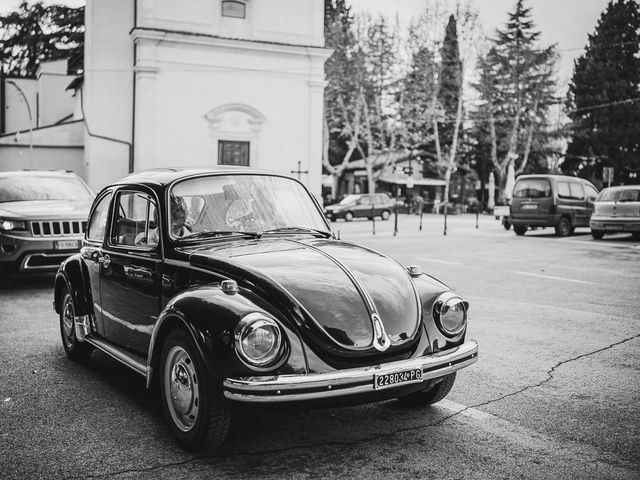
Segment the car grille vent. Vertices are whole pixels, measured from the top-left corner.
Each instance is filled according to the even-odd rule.
[[[34,221],[30,222],[32,235],[38,237],[63,236],[79,235],[84,233],[86,228],[86,221]]]

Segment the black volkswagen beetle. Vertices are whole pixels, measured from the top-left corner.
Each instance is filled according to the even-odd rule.
[[[54,307],[59,316],[63,346],[70,359],[83,360],[94,349],[99,349],[143,376],[148,386],[157,385],[168,424],[180,445],[189,450],[210,449],[222,443],[229,431],[232,401],[310,408],[355,404],[396,398],[405,405],[429,405],[446,397],[455,382],[456,371],[477,361],[478,345],[465,339],[468,304],[443,284],[414,266],[406,267],[375,251],[334,238],[319,204],[299,181],[277,174],[243,168],[217,170],[193,169],[165,169],[133,174],[101,190],[93,203],[81,252],[64,261],[55,278]]]

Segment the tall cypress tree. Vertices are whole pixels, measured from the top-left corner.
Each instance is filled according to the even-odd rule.
[[[629,173],[640,169],[640,36],[640,8],[635,0],[611,0],[597,24],[594,34],[589,36],[586,52],[576,60],[569,92],[568,113],[573,123],[572,136],[567,152],[567,157],[562,166],[562,170],[598,180],[602,179],[602,166],[614,167],[615,183],[629,183]]]
[[[441,70],[439,82],[438,99],[440,106],[444,112],[444,122],[439,122],[439,128],[440,144],[445,147],[452,145],[454,127],[460,94],[462,79],[462,68],[459,50],[458,38],[455,15],[450,15],[445,31],[445,35],[441,52]]]

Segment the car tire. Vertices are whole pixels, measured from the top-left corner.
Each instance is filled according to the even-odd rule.
[[[515,226],[514,224],[514,232],[519,236],[525,235],[527,228],[526,226]]]
[[[166,419],[174,436],[181,447],[188,451],[212,450],[221,445],[227,436],[231,420],[231,402],[224,397],[221,384],[209,376],[205,365],[191,336],[183,330],[174,330],[167,337],[163,345],[159,368],[160,399]]]
[[[383,210],[381,214],[382,221],[383,220],[388,220],[390,217],[390,211],[388,210]]]
[[[632,235],[632,239],[636,241],[640,240],[640,232],[633,232]]]
[[[510,230],[511,226],[511,225],[510,221],[506,218],[504,218],[502,223],[505,230]]]
[[[456,376],[455,372],[446,376],[438,383],[429,389],[427,390],[415,392],[398,398],[399,403],[404,406],[414,407],[434,404],[444,399],[451,390],[455,382]]]
[[[88,344],[77,341],[74,322],[76,309],[71,295],[65,286],[61,293],[61,297],[60,312],[59,316],[60,320],[60,330],[63,347],[68,358],[79,362],[85,360],[92,351],[92,347]]]
[[[345,215],[345,221],[350,222],[353,220],[354,216],[352,212],[346,212]]]
[[[564,216],[560,218],[558,225],[555,228],[555,232],[557,236],[565,237],[570,235],[572,230],[571,222],[569,218]]]
[[[604,236],[604,232],[602,231],[596,230],[592,230],[591,233],[592,237],[595,239],[599,240],[603,238]]]

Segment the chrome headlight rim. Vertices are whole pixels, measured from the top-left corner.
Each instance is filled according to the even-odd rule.
[[[280,366],[285,361],[286,344],[283,331],[276,320],[264,312],[253,312],[244,316],[238,323],[234,332],[234,338],[235,348],[238,357],[245,365],[253,370],[263,372],[269,371]],[[275,345],[270,351],[268,355],[260,359],[256,359],[247,354],[243,346],[242,342],[245,337],[250,331],[267,327],[272,328],[277,337]]]
[[[453,339],[460,336],[465,332],[468,320],[467,315],[469,304],[458,295],[452,292],[444,292],[435,300],[433,308],[433,317],[440,332],[446,336]],[[446,327],[442,317],[454,306],[458,306],[460,304],[463,308],[463,320],[458,328],[451,330]]]
[[[0,232],[22,232],[28,230],[28,222],[25,220],[19,220],[4,218],[0,218]]]

